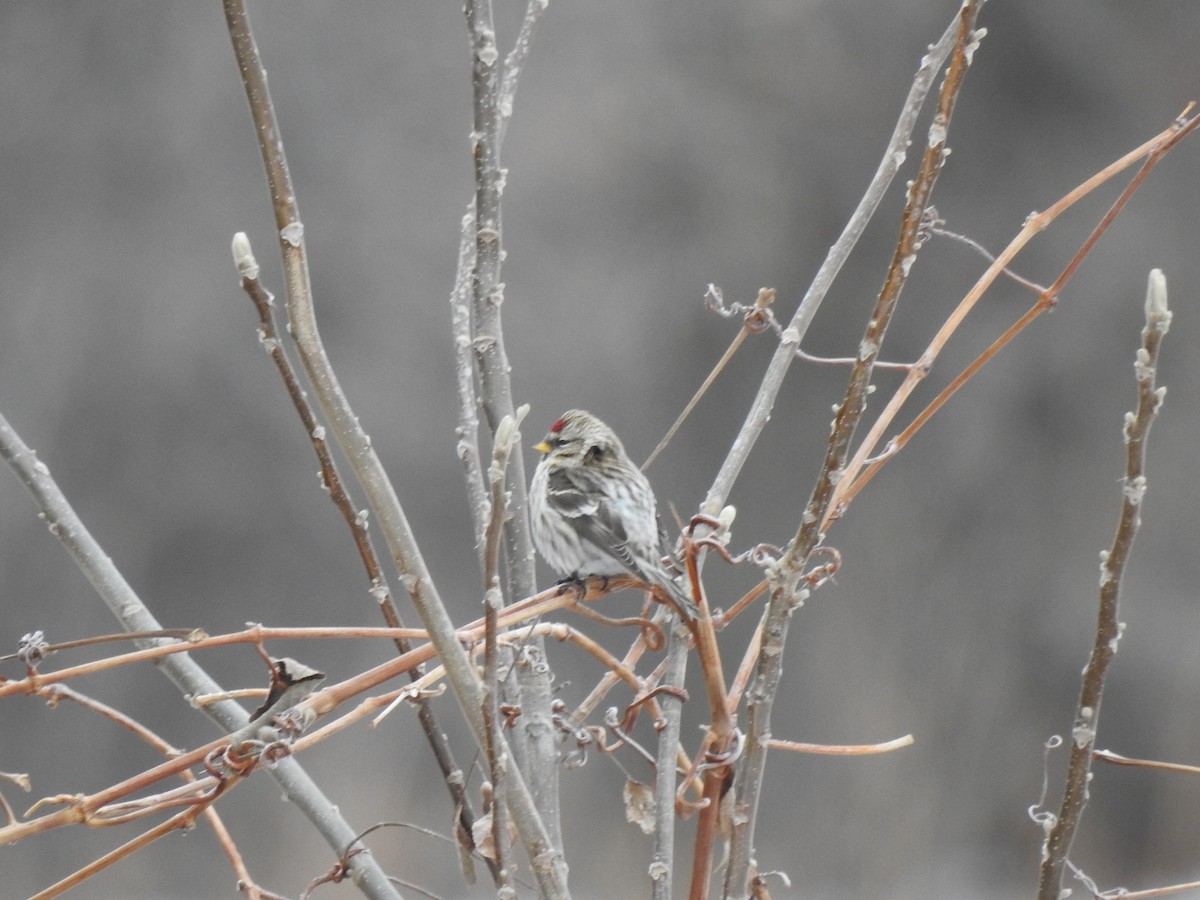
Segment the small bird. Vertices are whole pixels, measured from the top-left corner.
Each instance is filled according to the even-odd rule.
[[[630,459],[615,432],[601,420],[583,410],[569,410],[552,425],[544,440],[533,448],[545,455],[534,472],[529,497],[534,542],[548,565],[571,581],[591,576],[631,575],[649,585],[661,586],[683,615],[695,618],[699,611],[674,580],[661,561],[666,552],[666,540],[659,523],[655,497],[647,478]]]

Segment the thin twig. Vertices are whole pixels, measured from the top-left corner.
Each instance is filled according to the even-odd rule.
[[[93,711],[131,732],[144,742],[168,758],[175,756],[180,752],[142,723],[135,720],[114,708],[64,685],[51,685],[38,692],[50,702],[56,704],[61,700],[69,700]],[[211,828],[245,892],[251,899],[264,897],[267,893],[255,883],[236,844],[215,809],[211,805],[204,808],[203,815]],[[197,778],[189,769],[179,771],[179,777],[194,786]]]
[[[1196,891],[1200,891],[1200,881],[1183,883],[1145,890],[1131,891],[1120,889],[1095,895],[1100,900],[1146,900]]]
[[[1093,750],[1092,759],[1117,765],[1146,768],[1192,775],[1200,775],[1200,766],[1127,757],[1105,750]]]
[[[940,67],[954,45],[957,26],[957,18],[922,60],[880,163],[864,195],[838,238],[831,248],[784,332],[784,339],[773,355],[745,421],[701,507],[705,514],[716,516],[726,503],[734,484],[769,418],[776,398],[802,339],[831,286],[877,209],[905,158],[907,148],[921,109]]]
[[[32,896],[29,900],[52,900],[91,877],[170,833],[189,829],[208,804],[198,804],[175,815],[125,843],[61,880]]]
[[[344,485],[325,439],[326,430],[309,403],[279,336],[275,321],[274,297],[261,283],[259,276],[260,268],[254,257],[249,238],[240,231],[233,239],[233,253],[236,267],[241,275],[241,287],[252,300],[259,317],[259,341],[272,359],[317,456],[323,484],[330,499],[346,523],[370,582],[370,592],[388,626],[400,630],[404,625],[371,539],[366,514],[357,510]],[[454,808],[458,810],[464,826],[470,834],[475,815],[465,788],[461,769],[456,762],[444,729],[437,722],[431,705],[419,697],[416,701],[419,722],[446,784]],[[401,655],[412,649],[409,639],[397,636],[395,640],[397,650]],[[422,669],[416,666],[409,674],[413,681],[421,676]]]
[[[572,731],[581,726],[608,693],[621,679],[616,669],[609,668],[588,695],[565,720],[565,727]],[[621,661],[622,668],[632,671],[648,647],[644,632],[640,632]]]
[[[914,743],[913,735],[909,734],[889,741],[865,745],[834,745],[799,742],[772,738],[769,742],[770,748],[806,754],[836,756],[852,756],[875,755],[887,753],[910,746]]]
[[[991,263],[995,262],[997,257],[977,241],[965,235],[950,231],[939,226],[932,229],[932,234],[943,237],[965,244],[973,249]],[[1018,274],[1006,266],[1001,273],[1019,285],[1039,295],[1046,292],[1046,288]]]
[[[1159,269],[1151,271],[1145,307],[1146,322],[1135,364],[1138,399],[1136,411],[1125,415],[1126,464],[1119,521],[1110,549],[1102,554],[1101,577],[1094,644],[1082,680],[1073,729],[1065,790],[1058,815],[1048,822],[1040,873],[1038,900],[1056,900],[1061,896],[1063,872],[1073,839],[1088,798],[1091,767],[1106,676],[1123,631],[1119,618],[1120,586],[1140,522],[1140,512],[1146,489],[1146,442],[1165,395],[1165,388],[1155,388],[1159,349],[1170,323],[1165,277]]]
[[[873,364],[922,239],[920,227],[945,159],[946,140],[956,100],[981,33],[974,26],[982,0],[966,0],[956,17],[954,51],[942,84],[919,174],[910,184],[893,261],[867,326],[843,401],[837,408],[824,462],[796,535],[779,563],[762,627],[763,637],[752,687],[748,695],[746,757],[738,767],[733,832],[724,889],[727,896],[744,896],[752,873],[752,848],[770,738],[773,704],[782,679],[783,653],[792,612],[798,600],[803,568],[822,537],[820,527],[843,471],[853,433],[863,412]],[[692,897],[697,900],[705,895],[702,887],[693,882]]]
[[[734,337],[729,346],[665,434],[640,468],[645,471],[665,448],[705,394],[736,353],[748,335],[761,332],[767,321],[774,323],[774,319],[767,317],[769,305],[775,300],[776,290],[769,288],[762,288],[750,308],[745,309],[743,326]],[[720,289],[716,285],[710,284],[706,293],[706,301],[710,308],[723,309]]]
[[[1101,235],[1136,191],[1150,170],[1176,145],[1200,126],[1200,116],[1187,118],[1195,104],[1190,104],[1172,125],[1077,186],[1045,211],[1029,217],[1018,234],[988,268],[951,314],[874,422],[847,466],[823,525],[843,512],[852,500],[888,460],[974,375],[1033,320],[1054,306],[1063,287]],[[985,292],[1025,245],[1072,205],[1127,167],[1144,158],[1143,166],[1122,192],[1056,280],[1023,315],[947,385],[921,413],[876,456],[876,448],[903,404],[927,374],[946,343]]]

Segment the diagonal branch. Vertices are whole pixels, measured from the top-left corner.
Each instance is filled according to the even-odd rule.
[[[756,665],[754,683],[748,694],[746,757],[737,772],[733,835],[725,886],[725,896],[743,896],[752,875],[754,833],[769,746],[773,705],[782,678],[783,654],[792,612],[802,597],[800,590],[803,568],[823,535],[820,527],[844,468],[853,434],[864,410],[870,377],[889,323],[922,240],[920,227],[945,159],[945,145],[955,103],[982,32],[974,28],[982,0],[966,0],[957,16],[953,54],[939,93],[938,102],[918,176],[909,186],[899,237],[891,265],[864,334],[844,399],[837,408],[823,465],[796,534],[774,573],[771,595],[762,625],[762,644]],[[692,896],[700,896],[694,884]]]
[[[0,415],[0,456],[10,465],[34,497],[42,516],[124,628],[131,631],[161,631],[161,626],[88,531],[62,493],[46,465],[37,458]],[[355,832],[297,762],[287,758],[270,770],[288,798],[312,821],[329,845],[339,851],[354,839]],[[187,698],[221,692],[220,686],[187,654],[179,653],[162,660],[160,667]],[[361,877],[362,890],[370,897],[396,897],[395,892],[369,851],[355,856],[355,866]],[[249,715],[234,701],[223,701],[202,708],[228,733],[245,726]]]
[[[400,630],[404,625],[368,530],[365,514],[357,512],[339,474],[325,438],[325,431],[310,404],[281,341],[275,324],[274,297],[261,283],[257,264],[248,237],[240,231],[235,235],[232,246],[236,265],[242,277],[241,286],[253,302],[259,317],[259,341],[272,359],[318,458],[324,488],[349,529],[370,582],[370,592],[376,601],[387,626]],[[475,815],[465,789],[462,771],[455,759],[445,732],[437,722],[431,705],[426,699],[416,698],[415,702],[419,722],[442,775],[466,833],[471,833]],[[396,637],[395,642],[398,653],[404,654],[413,649],[408,638]],[[414,682],[425,673],[419,665],[408,674]]]
[[[1157,163],[1181,141],[1200,127],[1200,116],[1189,116],[1194,108],[1193,102],[1163,131],[1090,177],[1043,212],[1030,216],[1018,234],[980,277],[939,330],[871,427],[846,469],[846,474],[827,513],[827,521],[841,514],[852,500],[879,470],[958,390],[1019,333],[1041,314],[1053,308],[1064,285]],[[1042,291],[1037,301],[975,360],[953,379],[903,431],[890,441],[885,450],[872,460],[871,455],[903,404],[927,374],[946,343],[981,297],[1025,245],[1072,205],[1127,167],[1143,158],[1143,164],[1051,286]]]
[[[956,19],[922,60],[878,168],[858,206],[830,250],[784,332],[784,339],[774,353],[745,421],[701,507],[703,514],[716,516],[725,504],[736,480],[769,419],[776,398],[802,339],[831,286],[877,209],[904,160],[918,116],[940,67],[954,45],[958,28]]]
[[[339,384],[320,339],[313,304],[302,225],[263,66],[250,27],[243,0],[223,0],[227,22],[259,142],[280,239],[292,332],[304,367],[323,415],[363,488],[404,585],[446,669],[448,681],[477,742],[482,746],[486,738],[482,712],[482,685],[455,635],[454,625],[438,593],[392,484]],[[515,822],[544,893],[566,896],[566,866],[559,849],[552,843],[534,806],[524,779],[514,771],[508,797]]]

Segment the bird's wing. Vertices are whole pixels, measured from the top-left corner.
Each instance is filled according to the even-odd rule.
[[[586,473],[558,469],[548,476],[547,505],[572,521],[580,537],[614,558],[632,573],[645,580],[645,574],[628,546],[628,535],[623,524],[612,508],[610,499]]]
[[[685,619],[699,617],[699,611],[694,603],[666,573],[649,571],[644,561],[639,560],[630,550],[627,531],[611,505],[611,500],[599,484],[594,484],[590,473],[560,469],[549,473],[547,481],[547,505],[572,521],[579,537],[613,558],[638,579],[648,584],[658,584],[671,594]],[[665,546],[665,537],[659,522],[660,540]]]

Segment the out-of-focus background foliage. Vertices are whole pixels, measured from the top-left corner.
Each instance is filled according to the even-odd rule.
[[[871,486],[829,536],[846,566],[795,618],[776,736],[844,744],[915,734],[915,747],[878,759],[773,757],[757,843],[761,867],[789,871],[798,897],[1030,897],[1041,835],[1025,814],[1042,787],[1042,742],[1067,728],[1093,625],[1098,555],[1115,528],[1123,460],[1121,417],[1134,401],[1132,369],[1148,268],[1166,270],[1175,316],[1160,375],[1170,394],[1150,444],[1150,487],[1121,612],[1127,625],[1105,704],[1099,744],[1128,754],[1195,762],[1200,748],[1196,448],[1200,443],[1200,255],[1197,251],[1200,149],[1193,139],[1163,163],[1071,283],[1060,304],[963,392]],[[351,545],[317,483],[314,458],[256,335],[228,253],[233,231],[249,232],[270,287],[282,293],[265,181],[218,3],[6,1],[0,8],[0,409],[47,463],[87,524],[163,623],[223,632],[249,621],[294,625],[378,622]],[[701,310],[706,283],[744,301],[769,284],[789,316],[874,170],[920,57],[950,19],[952,2],[615,3],[552,3],[536,36],[505,147],[506,332],[517,401],[532,403],[526,446],[568,405],[602,414],[644,459],[734,333],[736,326]],[[447,301],[470,180],[467,36],[458,3],[265,1],[252,4],[306,225],[322,333],[344,385],[395,482],[444,596],[460,621],[477,614],[480,582],[454,444],[455,402]],[[1011,0],[984,8],[985,38],[960,101],[936,205],[951,227],[999,250],[1026,217],[1164,126],[1199,91],[1196,8],[1162,0]],[[1200,782],[1103,767],[1073,857],[1104,886],[1142,887],[1199,877]],[[795,531],[846,371],[797,364],[736,492],[735,545],[784,541]],[[397,819],[447,831],[451,811],[410,711],[373,730],[361,726],[302,758],[356,827]],[[0,473],[0,643],[41,627],[56,641],[113,631],[109,615],[44,526],[16,478]],[[0,770],[32,772],[34,795],[94,790],[156,762],[151,751],[80,710],[9,698],[0,709]],[[649,853],[639,831],[621,822],[620,770],[598,758],[564,777],[567,851],[577,897],[641,896]],[[650,473],[662,502],[688,514],[704,494],[756,388],[774,338],[753,339]],[[267,777],[256,777],[220,804],[258,879],[289,896],[333,863],[329,852]],[[79,896],[206,898],[234,895],[234,879],[206,829],[170,838],[79,890]],[[813,353],[850,355],[889,257],[908,166],[805,340]],[[884,355],[911,360],[985,263],[963,246],[936,240],[921,255]],[[75,685],[144,719],[179,747],[211,739],[215,731],[148,668]],[[71,830],[0,850],[4,896],[26,896],[130,835]],[[384,831],[371,839],[386,869],[448,897],[492,895],[461,885],[452,849],[411,831]],[[991,291],[928,381],[940,385],[1033,300],[1008,282]],[[1049,284],[1117,191],[1115,185],[1053,226],[1016,263],[1022,274]],[[273,646],[341,678],[390,655],[384,644]],[[230,687],[260,683],[262,666],[245,649],[201,658]],[[555,649],[565,699],[578,700],[596,673],[572,651]],[[755,576],[708,566],[714,603],[727,605]],[[503,48],[514,37],[522,5],[496,6]],[[727,666],[736,665],[747,626],[725,632]],[[450,700],[439,706],[460,747],[467,747]],[[694,700],[684,735],[695,741],[702,705]],[[897,381],[880,373],[878,399]]]

